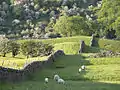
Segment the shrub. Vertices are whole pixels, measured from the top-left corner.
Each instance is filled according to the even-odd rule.
[[[9,41],[6,37],[2,36],[0,38],[0,53],[4,55],[3,56],[4,58],[9,51],[10,53],[10,48],[8,44]]]
[[[14,57],[19,53],[20,46],[21,45],[14,41],[9,41],[8,46],[9,44],[10,50],[12,53],[13,58]]]
[[[22,50],[23,55],[27,56],[27,59],[30,55],[30,57],[37,56],[36,53],[37,55],[37,44],[33,41],[27,41],[23,43],[22,42],[21,48],[21,52]]]
[[[69,36],[84,35],[91,35],[92,31],[91,30],[85,21],[83,17],[79,16],[72,16],[70,17],[64,16],[60,17],[59,19],[54,26],[55,32],[57,32],[63,35],[64,36]]]
[[[46,56],[51,54],[53,51],[53,46],[49,44],[44,44],[44,46],[45,50],[44,55],[46,55]]]
[[[26,42],[22,43],[21,48],[22,53],[26,56],[27,56],[28,59],[29,55],[31,57],[42,56],[51,54],[53,50],[53,46],[52,46],[48,44],[44,44],[41,42],[36,42],[31,40],[29,41],[24,41]]]

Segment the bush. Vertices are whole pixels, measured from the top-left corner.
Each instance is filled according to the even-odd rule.
[[[13,58],[14,57],[19,53],[20,46],[21,45],[14,41],[9,41],[8,46],[9,44],[10,50],[12,53]]]
[[[84,35],[91,35],[92,31],[89,27],[85,21],[83,17],[79,16],[72,16],[70,17],[64,16],[60,17],[59,19],[54,26],[55,33],[56,32],[57,32],[63,35],[64,36],[69,36]]]
[[[58,33],[50,32],[48,33],[46,33],[44,37],[45,38],[60,38],[62,36]]]
[[[22,43],[21,48],[22,53],[26,56],[27,56],[28,59],[29,55],[31,57],[42,56],[51,54],[53,49],[53,46],[52,46],[48,44],[44,44],[41,42],[36,42],[31,40],[29,41],[24,41],[26,42]]]
[[[10,51],[10,48],[8,44],[9,40],[5,37],[4,36],[0,36],[0,53],[4,55],[2,56],[5,57],[7,53],[11,52]]]
[[[50,55],[53,51],[53,47],[54,48],[52,45],[48,44],[44,44],[45,51],[44,54],[46,56]]]

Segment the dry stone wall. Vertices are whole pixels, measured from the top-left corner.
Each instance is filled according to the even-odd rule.
[[[59,50],[57,51],[53,54],[50,55],[47,60],[43,61],[35,61],[28,64],[23,68],[25,69],[20,70],[9,68],[5,68],[0,66],[0,81],[7,81],[14,82],[24,80],[28,74],[32,74],[32,73],[42,69],[43,68],[47,66],[52,64],[52,62],[53,64],[56,59],[54,59],[60,56],[65,55],[65,53],[61,50]]]

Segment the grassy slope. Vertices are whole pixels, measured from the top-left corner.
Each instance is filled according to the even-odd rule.
[[[96,60],[91,60],[89,57],[89,60],[81,57],[80,55],[66,55],[68,56],[64,56],[57,58],[57,61],[51,66],[46,68],[39,72],[38,72],[31,76],[29,76],[28,80],[23,82],[12,84],[2,84],[1,90],[119,90],[120,88],[120,60],[118,60],[119,63],[111,59],[114,63],[108,62],[106,65],[106,59],[103,61],[102,61],[103,63],[96,62]],[[60,85],[53,81],[53,77],[54,73],[58,73],[64,80],[65,78],[66,84],[67,85]],[[80,73],[78,73],[78,68],[83,64],[87,65],[87,70]],[[49,83],[47,84],[44,83],[44,79],[45,77],[49,77]],[[62,67],[60,68],[55,68],[57,67]],[[101,62],[101,59],[99,59],[100,60]]]
[[[48,57],[47,56],[41,57],[37,57],[29,58],[27,59],[24,55],[20,54],[18,55],[14,58],[12,57],[10,53],[5,56],[7,57],[2,57],[1,55],[0,60],[0,66],[6,67],[10,68],[21,69],[25,66],[24,65],[29,63],[33,61],[42,61],[47,59]]]
[[[36,41],[41,41],[45,43],[49,43],[53,45],[58,46],[54,48],[59,49],[60,46],[60,49],[66,47],[66,48],[65,51],[67,48],[69,51],[69,47],[68,49],[67,47],[68,46],[71,46],[71,48],[74,44],[75,48],[78,48],[80,44],[80,41],[83,40],[84,40],[86,45],[89,47],[91,37],[85,36],[77,36],[73,37],[68,37],[53,39],[49,39],[43,40],[45,39],[41,40],[33,40]],[[120,52],[120,48],[119,47],[120,45],[120,41],[115,40],[101,39],[96,39],[97,43],[96,41],[96,47],[99,47],[97,48],[96,49],[97,50],[101,49],[105,49],[109,50],[116,51]],[[20,40],[17,42],[22,43],[26,41],[27,40]],[[95,49],[96,48],[92,49],[94,48],[91,49],[94,50],[95,50]],[[65,44],[66,46],[64,46]],[[73,54],[72,52],[71,54]]]
[[[88,46],[89,45],[90,37],[80,36],[82,37],[78,37],[66,38],[57,39],[41,40],[46,43],[50,43],[54,45],[55,46],[55,50],[62,49],[64,50],[67,55],[68,53],[68,55],[57,58],[57,61],[51,66],[46,68],[41,71],[37,72],[32,75],[28,76],[28,78],[26,81],[18,83],[15,83],[1,84],[1,90],[81,90],[120,90],[120,59],[119,57],[107,58],[90,58],[86,57],[91,53],[81,54],[83,56],[77,55],[76,55],[79,48],[79,41],[81,40],[85,40],[85,42]],[[57,73],[65,80],[67,84],[65,85],[60,85],[53,81],[53,77],[54,73]],[[117,44],[115,48],[113,47],[114,50],[116,50],[120,42],[116,41],[108,40],[99,40],[99,46],[105,48],[104,45],[104,43],[110,43],[111,46]],[[83,64],[87,65],[87,70],[80,73],[78,73],[78,68]],[[87,47],[88,52],[96,52],[100,51],[100,48],[96,47],[91,47],[93,48]],[[49,83],[47,84],[44,83],[44,79],[45,77],[49,77]],[[18,42],[21,42],[19,43],[26,41],[24,40]],[[38,41],[40,40],[35,40]]]
[[[89,47],[89,45],[91,37],[85,36],[77,36],[75,37],[61,38],[53,39],[49,39],[43,40],[45,39],[41,40],[33,40],[36,41],[41,41],[45,43],[49,43],[53,45],[54,45],[54,49],[55,51],[60,49],[64,50],[65,53],[69,55],[78,54],[78,52],[80,45],[80,40],[84,40],[86,45],[87,45],[86,48],[85,52],[90,53],[95,53],[100,51],[102,47],[102,49],[104,49],[116,51],[120,51],[119,45],[120,47],[120,41],[101,39],[98,39],[98,43],[95,43],[98,45],[95,47]],[[0,57],[0,65],[2,64],[3,60],[7,60],[7,61],[14,62],[18,64],[18,68],[19,67],[21,68],[24,64],[26,60],[26,58],[22,55],[18,55],[18,57],[14,58],[13,58],[9,55],[8,54],[6,58]],[[17,42],[22,43],[26,41],[27,40],[20,40]],[[12,67],[7,64],[3,65],[6,66]],[[32,58],[35,59],[37,58]],[[9,62],[5,62],[7,63]]]

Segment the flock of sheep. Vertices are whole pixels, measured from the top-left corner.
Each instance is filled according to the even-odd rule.
[[[65,80],[61,78],[58,74],[55,74],[54,76],[54,80],[59,84],[65,84]],[[83,71],[84,70],[85,72],[86,66],[84,65],[82,65],[81,68],[78,69],[78,71],[79,73]],[[50,79],[46,77],[45,79],[45,83],[48,83],[49,80]]]

